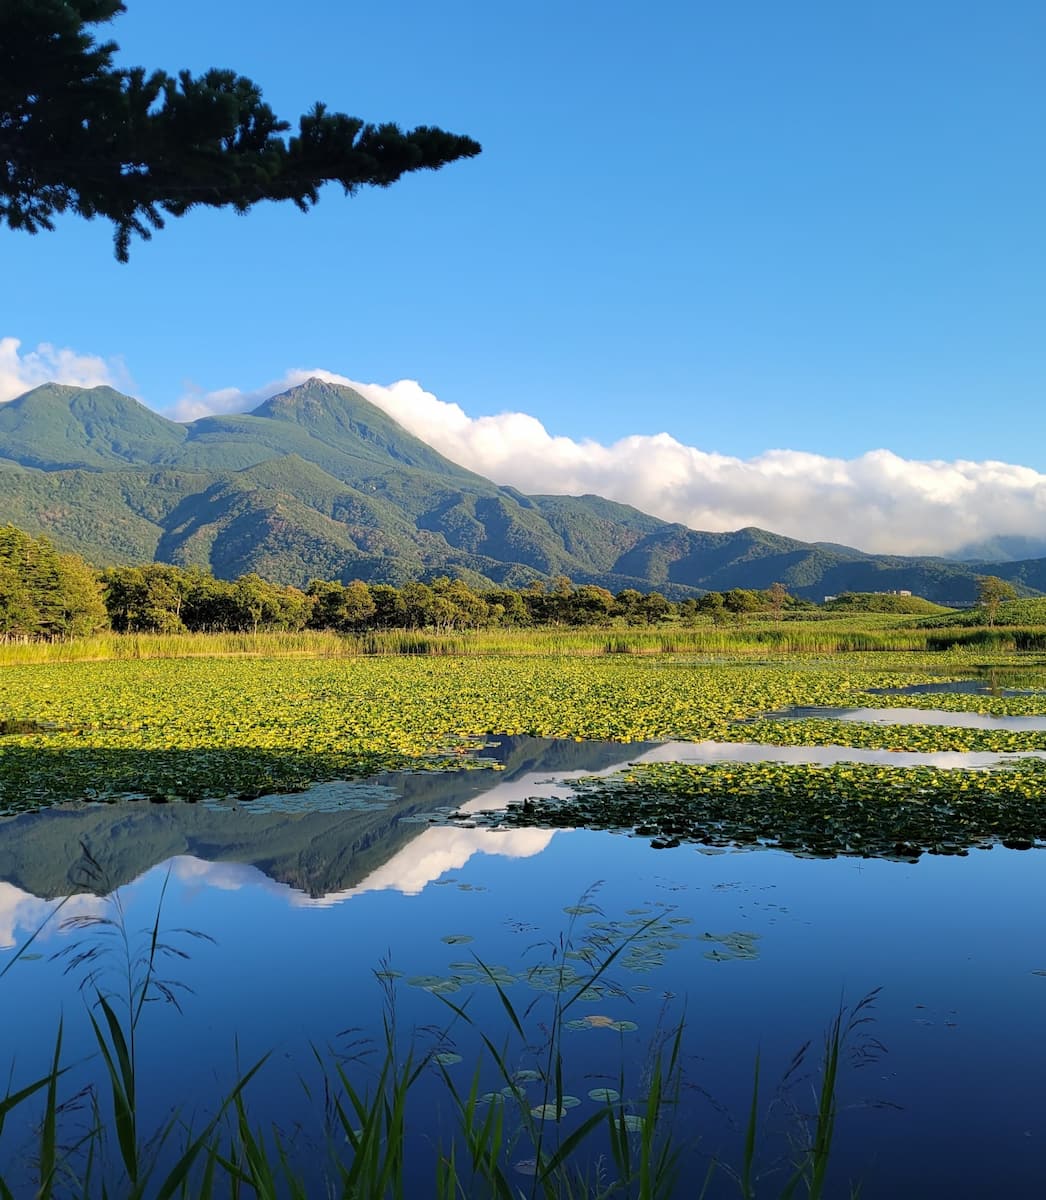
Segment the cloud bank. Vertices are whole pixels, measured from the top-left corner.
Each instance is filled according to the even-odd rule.
[[[85,387],[108,385],[127,391],[129,383],[127,372],[121,360],[106,360],[97,356],[80,354],[72,349],[56,347],[49,343],[40,343],[35,350],[22,352],[20,339],[4,336],[0,341],[0,403],[8,401],[44,383],[53,382]]]
[[[530,494],[597,494],[699,530],[724,531],[754,525],[803,540],[838,542],[876,553],[948,555],[963,546],[1003,536],[1046,540],[1046,476],[1028,467],[996,461],[907,460],[886,449],[874,449],[852,460],[774,448],[748,459],[713,453],[682,443],[668,433],[626,437],[611,444],[555,436],[536,418],[520,411],[472,418],[458,405],[440,399],[412,379],[385,385],[359,382],[329,370],[293,369],[255,391],[188,389],[165,415],[186,422],[208,414],[247,411],[278,392],[314,377],[352,387],[448,458],[491,479]],[[88,387],[106,383],[128,391],[128,374],[122,363],[43,343],[27,352],[15,337],[0,338],[0,403],[48,380]]]
[[[1046,538],[1046,476],[1028,467],[993,461],[908,461],[887,449],[874,449],[854,459],[834,458],[796,450],[772,449],[746,460],[685,445],[667,433],[627,437],[610,444],[552,435],[538,419],[519,411],[471,418],[459,405],[442,400],[409,379],[386,385],[363,383],[324,369],[296,369],[254,393],[228,389],[213,393],[191,392],[168,414],[184,421],[209,413],[242,411],[313,376],[352,387],[446,457],[497,482],[533,494],[597,494],[699,530],[724,531],[754,525],[806,541],[838,542],[875,553],[948,554],[963,546],[1002,535]]]

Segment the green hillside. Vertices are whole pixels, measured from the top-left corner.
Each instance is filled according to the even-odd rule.
[[[50,470],[84,467],[102,470],[121,465],[148,465],[176,455],[188,436],[185,427],[162,417],[108,386],[85,389],[48,383],[0,406],[0,455],[24,466]]]
[[[562,576],[616,590],[656,588],[675,600],[707,590],[765,589],[778,580],[797,596],[819,600],[829,593],[907,590],[943,603],[973,601],[978,564],[869,555],[845,546],[806,543],[752,527],[728,533],[698,532],[596,496],[528,496],[478,476],[445,458],[351,388],[312,379],[264,402],[251,413],[209,417],[184,425],[167,420],[112,389],[44,385],[0,407],[0,519],[103,565],[160,561],[209,569],[224,579],[255,572],[278,583],[302,585],[312,578],[395,583],[448,573],[481,585],[521,586]],[[1030,595],[1046,591],[1046,560],[993,564],[992,571]]]

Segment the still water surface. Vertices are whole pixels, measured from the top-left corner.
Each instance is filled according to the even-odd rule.
[[[425,1045],[450,1024],[442,1047],[462,1055],[460,1085],[468,1087],[478,1042],[435,996],[406,980],[423,976],[450,977],[473,954],[516,975],[580,942],[593,921],[639,922],[660,911],[676,924],[668,946],[611,970],[619,990],[572,1012],[635,1022],[636,1031],[589,1029],[566,1033],[565,1089],[580,1097],[625,1075],[625,1099],[641,1094],[642,1066],[658,1028],[685,1019],[686,1082],[680,1126],[694,1141],[694,1171],[714,1156],[739,1163],[757,1050],[767,1111],[763,1167],[772,1172],[798,1130],[792,1110],[810,1110],[814,1080],[809,1072],[777,1091],[796,1049],[811,1039],[813,1057],[835,1009],[881,987],[866,1033],[881,1045],[876,1054],[843,1071],[832,1195],[843,1196],[847,1179],[861,1180],[866,1198],[1028,1196],[1046,1192],[1046,859],[997,847],[962,858],[925,856],[917,863],[798,859],[779,852],[711,852],[690,846],[656,852],[644,839],[588,831],[496,830],[429,823],[454,807],[474,811],[552,792],[572,775],[611,771],[633,760],[768,756],[763,747],[582,745],[506,737],[486,751],[504,770],[394,776],[236,806],[101,806],[23,815],[4,822],[0,846],[0,943],[13,948],[39,924],[56,898],[74,892],[81,840],[120,892],[133,931],[151,924],[164,882],[163,925],[204,931],[214,942],[172,936],[191,956],[163,964],[168,975],[191,987],[181,1006],[150,1005],[143,1022],[146,1121],[158,1123],[172,1112],[205,1114],[236,1077],[236,1065],[274,1051],[250,1103],[254,1122],[277,1121],[303,1159],[323,1160],[315,1116],[300,1083],[310,1077],[310,1044],[346,1051],[380,1030],[383,993],[372,972],[386,961],[405,974],[396,984],[398,1024]],[[14,1059],[16,1081],[44,1072],[61,1014],[70,1061],[89,1053],[85,999],[54,953],[84,932],[62,931],[55,921],[39,940],[40,957],[18,962],[0,983],[0,1028],[9,1031],[3,1068]],[[425,1195],[446,1092],[434,1073],[422,1083],[426,1127],[414,1126],[418,1195]],[[467,986],[451,995],[498,1032],[504,1027],[496,992]],[[536,1043],[551,1000],[519,977],[506,991],[520,1010],[537,1001],[528,1023]],[[846,749],[845,759],[960,761],[972,756],[874,754]],[[111,901],[80,894],[60,914],[111,913]],[[1,1143],[9,1165],[30,1145],[28,1130],[14,1126]],[[773,748],[769,758],[800,762],[840,748]],[[708,1195],[735,1196],[738,1187],[722,1170]],[[594,913],[564,913],[594,884]],[[776,1196],[785,1178],[768,1174],[759,1194]],[[563,1126],[591,1112],[587,1098]],[[731,954],[738,933],[752,954]],[[519,1068],[537,1064],[516,1050]]]

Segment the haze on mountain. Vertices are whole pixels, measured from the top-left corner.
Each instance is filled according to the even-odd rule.
[[[250,413],[208,416],[186,424],[170,421],[112,388],[46,384],[0,406],[0,511],[4,520],[79,553],[98,566],[155,560],[208,569],[226,579],[252,571],[279,583],[302,585],[314,578],[393,583],[448,574],[472,584],[523,587],[561,577],[618,591],[623,588],[656,589],[675,599],[705,590],[767,587],[779,580],[796,595],[819,600],[827,593],[904,589],[944,603],[974,600],[979,563],[866,554],[843,545],[804,542],[752,527],[722,534],[695,531],[597,496],[528,495],[494,483],[448,460],[350,387],[311,379],[263,402]],[[992,563],[991,573],[1013,581],[1026,593],[1046,589],[1046,559]]]

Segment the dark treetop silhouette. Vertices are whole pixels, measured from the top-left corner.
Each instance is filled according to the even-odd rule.
[[[31,233],[53,229],[53,216],[68,211],[89,219],[98,216],[114,222],[116,258],[126,262],[132,233],[147,239],[164,224],[163,214],[182,216],[193,206],[231,207],[242,213],[260,200],[290,200],[304,211],[317,201],[321,184],[337,181],[350,195],[364,185],[389,186],[405,173],[477,155],[481,147],[474,140],[425,125],[406,132],[394,124],[372,125],[344,114],[328,112],[321,102],[300,118],[297,135],[283,138],[290,124],[277,118],[254,82],[229,70],[212,69],[199,76],[113,67],[114,42],[96,43],[90,28],[126,10],[121,0],[0,0],[0,222]]]

